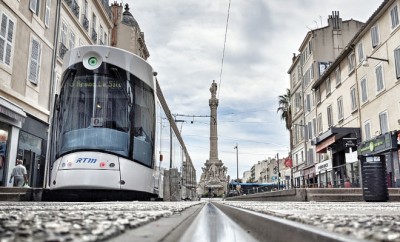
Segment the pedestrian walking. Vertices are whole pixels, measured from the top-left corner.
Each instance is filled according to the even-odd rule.
[[[14,178],[14,186],[17,187],[22,187],[26,184],[28,184],[27,170],[23,164],[23,161],[19,159],[17,159],[17,166],[16,166],[13,168],[9,182],[10,183],[12,183],[12,179]]]

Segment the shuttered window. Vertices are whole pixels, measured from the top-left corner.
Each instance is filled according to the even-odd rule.
[[[39,11],[39,1],[37,0],[30,0],[29,7],[31,11],[37,15],[38,15]]]
[[[46,0],[46,4],[45,17],[45,26],[48,27],[49,27],[50,17],[51,4],[51,0]]]
[[[14,22],[4,14],[1,15],[0,34],[0,62],[1,62],[9,66],[11,65],[11,56],[13,44],[13,40]]]
[[[396,74],[396,78],[399,79],[400,79],[400,48],[396,49],[394,51],[395,64]]]
[[[390,11],[391,21],[391,25],[392,29],[396,28],[399,24],[398,9],[397,5],[395,5]]]
[[[378,26],[376,25],[371,28],[371,37],[372,47],[374,48],[379,45],[379,37]]]
[[[384,89],[384,82],[383,78],[382,65],[377,65],[379,66],[376,66],[375,70],[376,78],[377,92],[379,93],[380,92]]]
[[[40,42],[34,39],[32,39],[31,44],[31,50],[29,64],[29,72],[28,77],[29,81],[30,81],[35,84],[38,84],[39,75],[40,63],[41,47]]]

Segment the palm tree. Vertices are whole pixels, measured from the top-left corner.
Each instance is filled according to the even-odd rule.
[[[290,100],[291,96],[291,92],[289,88],[287,88],[285,94],[278,97],[279,99],[279,106],[276,112],[281,114],[281,119],[285,121],[285,125],[287,130],[289,131],[290,137],[290,152],[292,149],[292,128],[291,130],[292,123],[292,119],[291,104]]]

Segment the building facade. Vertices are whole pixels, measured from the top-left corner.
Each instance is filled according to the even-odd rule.
[[[400,101],[396,97],[400,89],[399,83],[400,75],[400,32],[399,17],[400,2],[395,0],[385,0],[371,16],[363,27],[350,42],[335,61],[313,85],[316,92],[317,107],[315,112],[322,119],[318,134],[313,141],[317,152],[323,154],[326,159],[322,162],[330,169],[319,169],[319,180],[320,186],[324,186],[332,181],[334,186],[343,186],[344,180],[349,179],[354,186],[360,186],[360,163],[354,151],[358,149],[358,155],[386,163],[387,175],[387,182],[389,187],[400,187],[399,157],[397,145],[382,145],[398,138],[400,107]],[[329,124],[326,128],[323,124]]]
[[[312,87],[315,82],[325,71],[339,55],[354,36],[359,31],[364,24],[355,20],[343,21],[339,16],[339,12],[334,12],[329,17],[327,26],[309,31],[300,46],[298,55],[295,54],[292,58],[292,64],[288,72],[290,76],[291,99],[292,111],[292,130],[293,134],[292,147],[293,171],[294,186],[310,186],[316,182],[315,165],[322,158],[316,154],[315,147],[311,144],[312,138],[319,134],[318,125],[320,118],[316,112],[315,89]]]
[[[52,85],[54,45],[56,38],[57,27],[56,23],[57,13],[57,1],[39,1],[35,0],[25,1],[17,1],[5,0],[0,3],[0,81],[0,132],[1,136],[0,145],[0,186],[13,186],[8,180],[17,158],[23,160],[28,173],[30,187],[41,187],[43,183],[47,142],[47,132],[51,102],[50,92]]]

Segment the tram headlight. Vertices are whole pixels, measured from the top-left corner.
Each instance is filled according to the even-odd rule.
[[[93,70],[99,68],[102,63],[102,58],[100,54],[96,52],[92,51],[87,53],[83,56],[83,60],[82,61],[85,68],[89,70]]]

